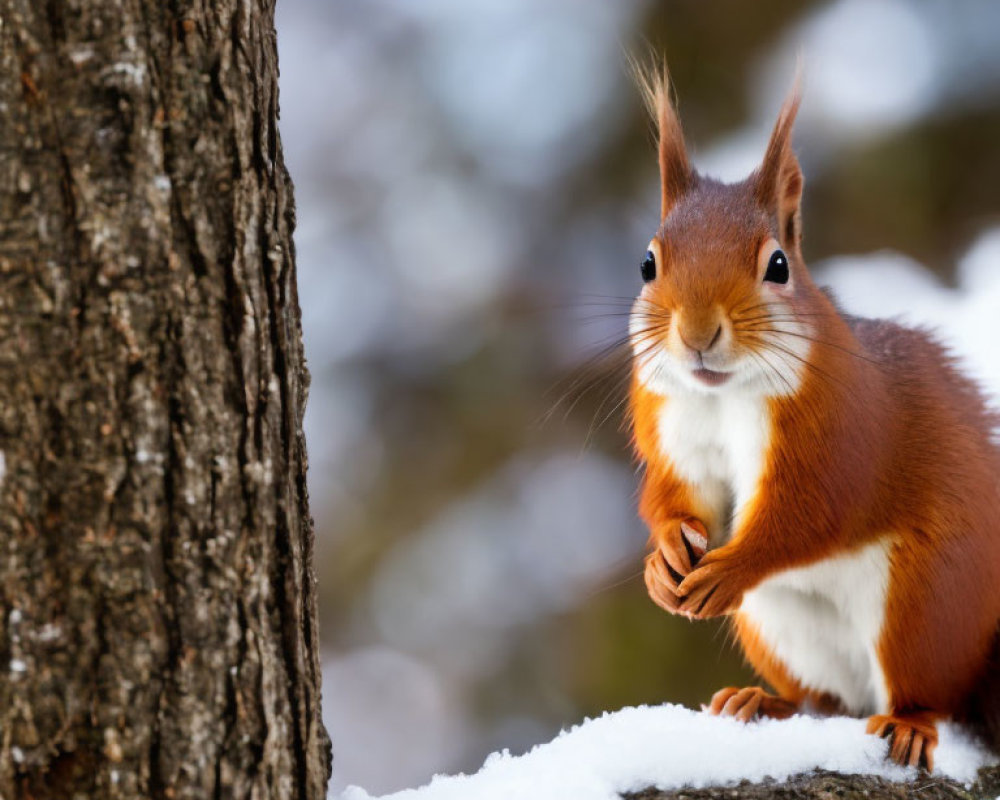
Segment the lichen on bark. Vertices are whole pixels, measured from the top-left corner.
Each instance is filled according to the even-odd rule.
[[[155,0],[0,0],[0,474],[0,797],[322,798],[329,771],[329,745],[320,720],[316,613],[302,420],[308,380],[302,352],[292,239],[294,206],[277,128],[277,57],[271,2]]]

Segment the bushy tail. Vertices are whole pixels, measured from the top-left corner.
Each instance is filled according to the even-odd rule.
[[[1000,754],[1000,629],[997,630],[985,672],[981,677],[971,697],[966,714],[967,719],[974,729],[996,753]]]

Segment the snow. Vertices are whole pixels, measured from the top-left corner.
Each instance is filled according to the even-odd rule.
[[[427,786],[384,796],[393,800],[538,800],[564,797],[576,800],[618,800],[621,794],[654,786],[663,789],[733,784],[745,779],[757,782],[770,778],[778,781],[816,769],[876,775],[895,781],[912,780],[920,774],[916,769],[904,769],[885,760],[886,742],[864,732],[865,721],[841,717],[823,718],[802,715],[786,720],[767,720],[746,724],[673,705],[627,708],[587,721],[521,756],[494,752],[476,775],[436,776]],[[966,784],[974,780],[978,769],[990,761],[986,752],[955,726],[944,724],[936,754],[936,772]],[[373,800],[364,790],[350,786],[339,800]]]

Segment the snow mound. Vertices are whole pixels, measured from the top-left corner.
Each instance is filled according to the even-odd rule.
[[[886,742],[865,733],[865,721],[851,718],[798,716],[785,720],[767,720],[746,724],[673,705],[650,707],[630,707],[589,720],[518,757],[505,752],[489,755],[480,771],[474,775],[436,776],[428,785],[384,796],[393,800],[543,800],[562,797],[578,800],[618,800],[621,793],[656,787],[663,789],[734,784],[744,780],[759,782],[768,777],[778,781],[817,769],[848,773],[878,775],[894,781],[912,780],[920,773],[886,762]],[[996,760],[957,727],[944,723],[935,757],[935,772],[966,784],[974,780],[978,769]],[[364,790],[350,786],[339,800],[373,800]]]

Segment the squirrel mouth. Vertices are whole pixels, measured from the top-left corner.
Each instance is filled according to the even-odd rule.
[[[701,382],[709,386],[720,386],[730,379],[732,373],[724,372],[718,372],[703,367],[692,371],[692,375]]]

